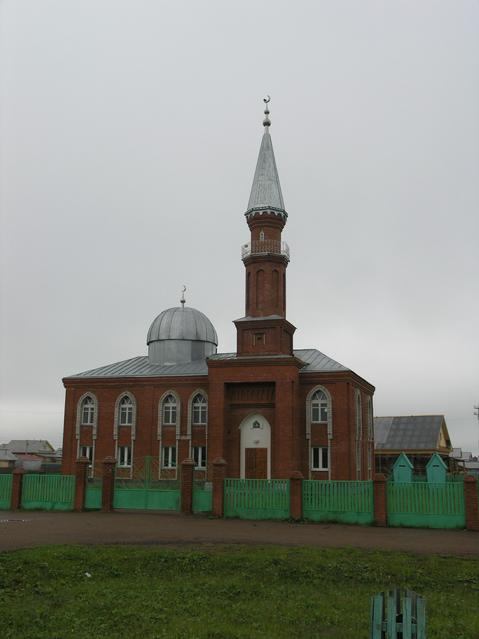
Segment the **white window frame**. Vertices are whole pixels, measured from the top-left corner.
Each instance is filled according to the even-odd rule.
[[[328,446],[313,446],[311,449],[311,470],[316,471],[328,471],[330,466],[329,459],[329,450]],[[315,451],[320,451],[317,453],[319,465],[315,465]],[[326,454],[326,466],[324,466],[324,454]]]
[[[93,446],[91,445],[85,445],[81,444],[79,448],[79,451],[80,457],[85,457],[89,460],[89,464],[91,468],[91,466],[93,459]]]
[[[127,445],[118,447],[118,468],[132,468],[132,447]]]
[[[207,447],[204,445],[200,446],[193,446],[193,458],[195,462],[195,470],[206,470],[207,466]]]
[[[362,420],[362,401],[361,394],[359,390],[357,390],[355,399],[356,437],[356,476],[357,480],[361,480],[362,468],[362,431],[363,427]]]
[[[328,415],[329,405],[328,399],[326,395],[323,390],[318,389],[314,393],[311,398],[311,424],[328,423]],[[315,419],[314,415],[317,410],[318,419]]]
[[[121,399],[119,403],[118,410],[118,426],[133,426],[134,409],[134,405],[131,399],[128,395],[124,395]]]
[[[93,426],[95,422],[95,402],[92,397],[88,395],[82,400],[80,408],[80,424],[87,426]],[[84,417],[86,414],[86,420]]]
[[[177,446],[162,446],[162,456],[161,460],[163,469],[177,469]]]
[[[178,403],[176,398],[173,394],[169,393],[162,401],[162,424],[165,426],[177,426],[178,410]]]
[[[192,426],[206,426],[208,422],[208,402],[206,397],[201,393],[197,393],[194,397],[192,401]]]

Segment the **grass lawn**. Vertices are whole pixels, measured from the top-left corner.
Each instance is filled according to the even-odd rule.
[[[206,639],[261,638],[319,638],[360,639],[369,637],[370,596],[392,585],[411,588],[426,598],[429,639],[477,639],[479,635],[479,559],[412,555],[401,553],[352,550],[262,547],[207,547],[179,549],[151,547],[86,547],[73,546],[24,550],[0,554],[0,612],[2,637],[20,639],[64,639],[69,637],[94,639],[141,638],[202,638]]]

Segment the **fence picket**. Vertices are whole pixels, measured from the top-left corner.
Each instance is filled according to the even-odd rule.
[[[225,479],[225,517],[238,517],[246,519],[285,519],[289,517],[290,499],[290,491],[289,480],[276,479],[272,480],[250,479]]]
[[[11,503],[12,481],[12,474],[4,474],[0,476],[0,510],[6,510],[10,509]]]
[[[388,524],[392,526],[403,526],[441,528],[461,528],[465,526],[464,488],[462,482],[447,482],[440,484],[434,484],[425,482],[397,483],[390,481],[387,487]]]
[[[72,510],[74,505],[75,479],[74,475],[50,475],[28,474],[23,477],[22,495],[21,504],[23,509],[62,510]]]
[[[374,516],[373,493],[372,481],[337,481],[303,480],[303,512],[304,518],[314,521],[335,521],[347,523],[355,523],[368,524],[373,522]]]

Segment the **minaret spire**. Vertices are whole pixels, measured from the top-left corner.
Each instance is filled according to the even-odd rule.
[[[260,214],[267,212],[282,217],[285,222],[287,217],[282,194],[269,128],[271,126],[269,104],[271,99],[269,95],[263,99],[265,106],[263,123],[264,129],[251,191],[246,214],[247,219],[259,212]]]

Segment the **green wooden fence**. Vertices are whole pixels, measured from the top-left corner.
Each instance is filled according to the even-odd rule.
[[[88,480],[86,487],[85,498],[85,509],[90,510],[97,510],[101,509],[102,495],[102,485],[101,480]]]
[[[276,479],[272,480],[254,479],[225,479],[224,492],[224,511],[225,517],[237,517],[245,519],[287,519],[290,515],[290,484],[289,480]]]
[[[211,512],[212,508],[212,483],[204,481],[194,481],[193,488],[193,513],[206,512]]]
[[[9,510],[11,505],[12,481],[12,474],[4,474],[0,476],[0,510]]]
[[[150,481],[146,484],[142,481],[138,482],[134,480],[120,480],[116,479],[113,503],[113,509],[169,510],[180,511],[180,486],[178,481],[166,480]]]
[[[451,481],[440,484],[434,484],[425,482],[397,483],[390,481],[387,486],[387,503],[388,525],[393,526],[404,526],[434,528],[465,528],[465,516],[464,487],[462,482]]]
[[[75,477],[72,475],[27,474],[23,476],[21,504],[23,509],[59,510],[64,511],[73,510],[74,505],[75,483]]]
[[[374,520],[373,481],[335,481],[303,480],[303,518],[315,521],[330,521],[354,524],[371,524]]]

